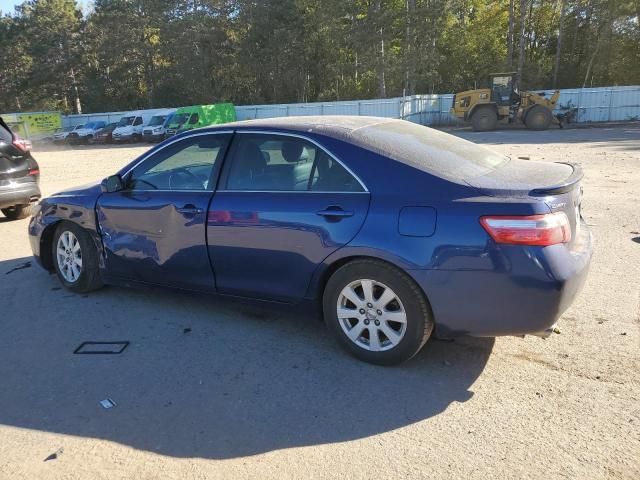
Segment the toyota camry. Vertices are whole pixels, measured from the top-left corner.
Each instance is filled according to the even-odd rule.
[[[75,292],[89,292],[107,284],[160,286],[215,295],[251,298],[320,308],[327,326],[347,350],[364,361],[389,365],[409,359],[418,352],[432,334],[442,337],[458,336],[547,335],[585,282],[592,251],[591,235],[581,216],[582,172],[578,165],[514,159],[445,133],[405,121],[370,117],[334,117],[326,116],[245,121],[191,131],[161,143],[100,183],[64,191],[41,201],[28,227],[34,256],[45,269],[56,273],[63,286]]]

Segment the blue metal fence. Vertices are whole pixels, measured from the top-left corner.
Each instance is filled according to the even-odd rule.
[[[325,115],[361,115],[394,118],[401,118],[425,125],[443,126],[456,124],[457,120],[449,114],[453,99],[453,94],[429,94],[383,99],[267,105],[254,105],[236,106],[236,112],[239,120],[292,116]],[[640,120],[640,86],[624,86],[594,88],[562,89],[557,109],[568,108],[577,108],[575,121],[579,123]],[[91,121],[102,120],[110,122],[115,121],[129,112],[109,112],[103,113],[67,116],[63,118],[63,126],[73,126]],[[552,95],[554,90],[545,90],[545,94]]]

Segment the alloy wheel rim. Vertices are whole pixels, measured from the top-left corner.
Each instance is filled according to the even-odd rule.
[[[338,297],[337,304],[337,317],[341,328],[348,338],[359,347],[369,351],[385,351],[396,347],[402,340],[407,330],[407,318],[406,311],[398,295],[390,288],[383,283],[368,279],[360,279],[350,283],[343,288]]]
[[[56,254],[59,270],[64,279],[70,283],[75,283],[79,278],[82,272],[82,254],[80,244],[76,236],[71,231],[64,231],[59,237],[56,248]]]

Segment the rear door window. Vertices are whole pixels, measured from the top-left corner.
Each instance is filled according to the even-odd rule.
[[[364,190],[360,182],[337,161],[317,145],[305,139],[275,134],[262,134],[240,133],[234,140],[230,156],[231,161],[226,173],[226,188],[230,190],[251,191],[318,191],[341,192],[360,192]]]

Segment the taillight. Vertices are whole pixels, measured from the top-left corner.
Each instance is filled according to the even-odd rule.
[[[571,242],[571,228],[567,215],[561,212],[547,214],[526,216],[484,216],[480,218],[480,223],[496,243],[521,245],[544,246]]]
[[[16,135],[12,143],[17,148],[23,152],[27,152],[30,151],[32,147],[32,143],[28,140],[22,139]]]
[[[28,173],[28,176],[35,176],[40,174],[40,173],[39,169],[30,169]]]

